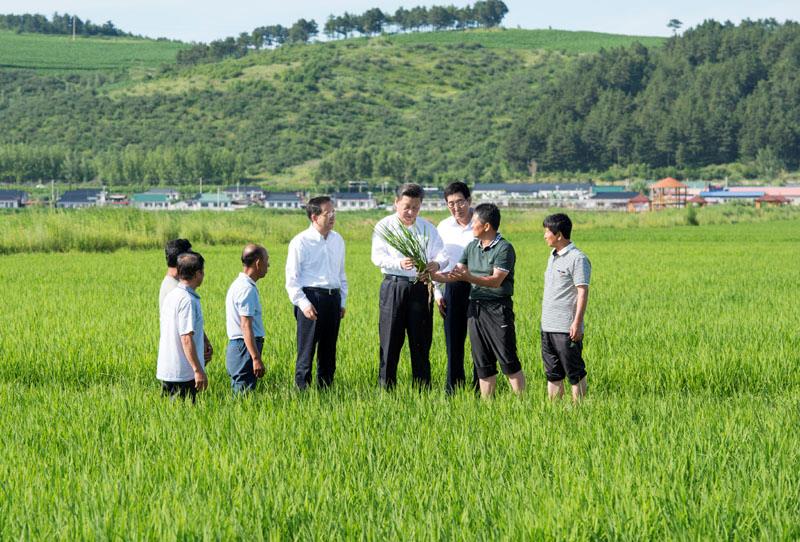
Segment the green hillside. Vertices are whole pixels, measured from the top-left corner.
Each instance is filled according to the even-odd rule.
[[[422,33],[292,46],[249,54],[243,58],[185,68],[164,66],[157,72],[110,77],[80,76],[80,69],[67,74],[0,69],[0,123],[9,128],[0,134],[0,178],[18,180],[49,178],[72,180],[100,178],[106,182],[226,180],[243,176],[306,186],[316,179],[339,181],[363,177],[377,182],[407,178],[440,183],[452,178],[495,179],[508,175],[500,149],[512,121],[523,114],[543,83],[563,72],[582,53],[641,40],[635,37],[539,30],[476,30],[459,32]],[[101,48],[81,59],[84,66],[102,66]],[[157,47],[180,47],[171,43],[145,42]],[[21,59],[8,59],[5,64],[22,64]],[[11,41],[23,37],[5,34]]]
[[[132,68],[155,68],[165,63],[173,63],[178,50],[187,46],[173,41],[130,38],[78,37],[73,41],[71,37],[62,35],[22,34],[0,29],[0,68],[22,68],[46,71],[73,72],[123,69]]]

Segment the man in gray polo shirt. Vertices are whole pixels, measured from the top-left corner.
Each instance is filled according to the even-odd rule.
[[[591,267],[588,257],[571,242],[572,222],[566,214],[554,214],[546,217],[543,223],[545,242],[552,248],[544,278],[544,292],[542,302],[541,337],[543,362],[548,384],[548,393],[551,399],[560,398],[564,393],[563,381],[566,376],[571,384],[573,401],[579,401],[586,393],[586,372],[582,352],[584,329],[584,316],[587,304]]]
[[[230,286],[226,296],[226,325],[229,341],[226,353],[226,367],[230,377],[234,394],[255,390],[257,379],[263,377],[265,370],[262,359],[262,354],[265,332],[259,295],[256,282],[267,274],[269,267],[269,257],[265,247],[249,243],[244,249],[241,256],[243,270]]]

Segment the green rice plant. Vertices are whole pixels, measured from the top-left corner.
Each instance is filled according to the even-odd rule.
[[[427,251],[429,240],[428,236],[417,229],[415,225],[407,228],[398,218],[395,225],[378,226],[378,234],[386,243],[407,258],[412,259],[418,275],[412,282],[416,283],[421,278],[427,285],[430,303],[432,299],[434,286],[431,274],[426,268],[428,264]]]

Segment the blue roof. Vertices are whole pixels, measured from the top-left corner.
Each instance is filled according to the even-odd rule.
[[[723,190],[724,191],[709,191],[701,192],[700,196],[704,198],[727,198],[731,199],[742,198],[755,198],[763,196],[766,192],[762,191],[736,192],[727,191]]]
[[[620,192],[602,192],[594,194],[590,199],[597,200],[628,200],[633,198],[639,195],[639,192],[633,191],[624,191]]]
[[[496,191],[537,193],[543,191],[550,191],[559,190],[563,191],[580,190],[590,190],[593,186],[588,183],[479,183],[474,186],[474,191]]]
[[[301,199],[296,193],[286,192],[266,192],[266,199],[270,201],[287,201],[294,202],[301,201]]]
[[[97,189],[77,189],[75,190],[69,190],[64,192],[58,201],[65,202],[89,202],[97,199],[103,190]]]
[[[331,197],[336,200],[343,199],[359,200],[364,199],[371,199],[371,194],[364,192],[342,192],[338,193],[334,193]]]
[[[19,190],[0,190],[0,199],[5,201],[14,200],[27,199],[28,194],[26,192]]]

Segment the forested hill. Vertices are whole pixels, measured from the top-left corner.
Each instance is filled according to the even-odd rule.
[[[488,181],[524,177],[534,162],[540,176],[579,171],[665,168],[681,173],[712,164],[760,160],[771,165],[796,167],[798,112],[797,64],[800,48],[797,25],[766,21],[738,26],[709,23],[670,40],[653,39],[555,31],[479,30],[410,34],[281,47],[221,62],[180,68],[174,61],[159,69],[101,70],[89,74],[0,69],[0,177],[8,179],[102,179],[106,182],[229,180],[244,177],[300,183],[364,179],[374,182],[403,179],[440,183],[457,178]]]

